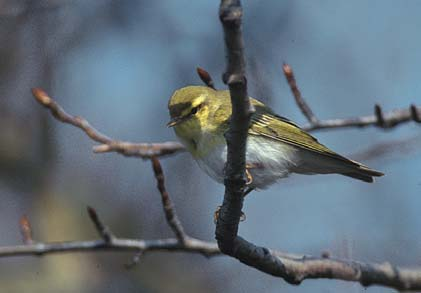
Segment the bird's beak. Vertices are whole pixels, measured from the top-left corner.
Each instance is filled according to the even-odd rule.
[[[177,117],[172,119],[167,123],[167,127],[172,127],[176,125],[182,121],[180,118]]]

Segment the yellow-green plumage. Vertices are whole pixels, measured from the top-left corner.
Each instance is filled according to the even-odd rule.
[[[277,115],[260,101],[249,98],[257,111],[252,115],[247,146],[247,162],[250,167],[249,171],[253,178],[253,188],[263,188],[290,173],[313,174],[322,174],[337,173],[372,183],[374,176],[384,175],[356,162],[339,155],[320,143],[312,136],[287,119]],[[198,162],[200,167],[216,180],[222,182],[223,178],[223,169],[226,158],[226,143],[223,134],[228,130],[231,113],[231,107],[229,91],[217,91],[207,87],[199,86],[189,86],[176,91],[171,98],[168,105],[171,118],[170,126],[174,126],[177,135],[188,150]]]

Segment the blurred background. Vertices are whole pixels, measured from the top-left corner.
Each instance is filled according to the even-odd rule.
[[[166,223],[149,162],[113,154],[92,154],[93,142],[78,129],[58,122],[31,97],[30,87],[42,87],[70,113],[83,116],[102,132],[116,139],[144,142],[175,140],[174,132],[164,126],[168,119],[166,102],[176,88],[201,83],[195,72],[197,65],[211,72],[218,88],[224,88],[220,77],[225,68],[223,36],[217,12],[219,1],[166,1],[0,0],[0,245],[21,244],[18,220],[25,213],[32,223],[35,240],[43,241],[79,240],[97,238],[96,233],[86,213],[87,204],[95,207],[104,221],[118,236],[149,239],[168,237],[172,234]],[[244,30],[250,94],[270,104],[275,111],[301,124],[307,123],[296,106],[282,73],[282,63],[287,61],[293,68],[302,93],[319,118],[337,118],[371,114],[375,103],[382,104],[384,111],[421,103],[421,39],[419,35],[421,2],[417,0],[398,1],[380,0],[337,1],[274,0],[270,1],[244,1]],[[312,133],[321,141],[340,153],[359,160],[387,174],[374,184],[368,184],[340,176],[292,176],[267,190],[253,193],[245,202],[246,221],[241,223],[240,234],[254,243],[292,253],[320,255],[323,250],[335,256],[373,262],[389,261],[402,266],[421,265],[421,192],[421,126],[410,123],[387,131],[373,128],[323,131]],[[133,270],[126,270],[123,265],[131,260],[131,253],[52,254],[41,258],[29,257],[2,258],[0,264],[1,292],[319,292],[395,292],[381,287],[362,288],[359,284],[328,280],[307,280],[297,288],[226,257],[205,258],[199,255],[176,253],[148,253]],[[190,235],[209,241],[214,239],[213,213],[222,200],[223,188],[201,172],[188,153],[162,159],[169,190],[181,220]]]

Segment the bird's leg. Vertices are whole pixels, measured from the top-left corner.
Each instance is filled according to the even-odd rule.
[[[261,165],[257,163],[253,163],[249,164],[247,162],[245,171],[246,175],[246,189],[243,194],[243,198],[244,197],[254,190],[256,188],[248,186],[253,182],[253,178],[249,169],[258,168],[262,168],[262,166]],[[218,206],[214,213],[214,221],[215,225],[219,216],[219,212],[221,208],[221,206]],[[245,213],[241,212],[240,221],[244,221],[246,220],[246,216]]]
[[[218,206],[215,211],[214,214],[213,219],[214,217],[214,223],[216,226],[217,221],[219,217],[219,212],[221,208],[221,206]]]
[[[246,184],[247,187],[243,195],[244,197],[254,190],[256,188],[250,186],[253,181],[253,178],[250,171],[252,170],[250,169],[261,169],[263,168],[262,164],[258,163],[247,163],[246,166],[246,171],[245,169],[247,179]]]
[[[246,185],[250,185],[253,181],[253,178],[249,170],[249,168],[251,169],[247,163],[245,171],[246,175]]]

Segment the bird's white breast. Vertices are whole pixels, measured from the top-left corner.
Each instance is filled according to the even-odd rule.
[[[252,177],[251,187],[262,189],[282,178],[286,177],[290,173],[290,169],[297,164],[296,149],[292,146],[279,142],[250,135],[247,142],[246,162],[250,166],[249,171]],[[218,182],[223,183],[224,175],[224,169],[227,152],[227,147],[225,143],[213,147],[206,155],[196,159],[201,169],[205,171],[208,175]],[[200,143],[206,143],[205,139]]]

